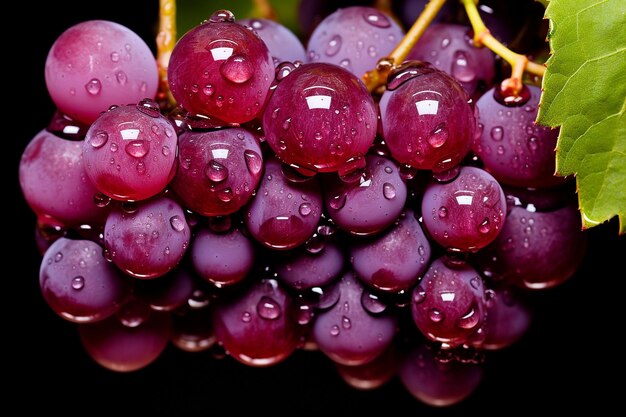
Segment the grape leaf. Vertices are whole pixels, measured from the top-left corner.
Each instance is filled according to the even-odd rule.
[[[579,204],[584,228],[592,227],[618,215],[620,235],[626,232],[626,4],[623,0],[550,0],[545,15],[550,19],[549,39],[551,51],[543,81],[543,92],[537,122],[551,127],[561,126],[556,153],[557,173],[561,175],[576,175]]]

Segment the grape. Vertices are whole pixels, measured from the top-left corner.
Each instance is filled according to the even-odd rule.
[[[320,22],[327,16],[339,8],[344,8],[362,4],[368,2],[361,0],[319,0],[315,1],[305,0],[300,0],[299,2],[297,14],[299,26],[308,37]]]
[[[374,314],[366,309],[366,304],[362,302],[364,290],[363,286],[359,283],[353,272],[346,272],[337,284],[339,295],[332,306],[326,306],[326,311],[320,311],[313,325],[313,337],[320,350],[335,362],[345,365],[353,366],[366,364],[382,354],[391,343],[396,330],[396,321],[395,316],[382,312]]]
[[[555,176],[555,148],[559,130],[535,125],[541,91],[539,87],[529,85],[524,87],[529,93],[528,101],[518,106],[508,106],[499,102],[495,95],[495,88],[488,91],[477,101],[479,132],[471,148],[479,157],[487,170],[500,182],[519,187],[530,187],[534,188],[549,187],[562,184],[565,179]]]
[[[314,287],[322,287],[329,284],[339,277],[344,268],[344,255],[340,247],[331,241],[325,242],[318,239],[314,240],[312,238],[312,243],[298,248],[281,256],[276,257],[274,267],[278,275],[278,279],[284,284],[289,287],[299,291],[310,289]]]
[[[561,208],[549,211],[535,211],[522,207],[513,207],[508,214],[501,233],[493,243],[479,253],[478,260],[480,268],[489,276],[497,280],[503,280],[521,287],[531,289],[538,289],[556,286],[570,278],[581,264],[586,248],[586,236],[581,230],[581,221],[575,205],[570,204]]]
[[[119,268],[133,277],[146,279],[162,276],[176,266],[182,258],[188,246],[190,237],[190,231],[181,208],[176,202],[168,198],[163,197],[113,209],[107,219],[104,232],[104,240],[109,259]]]
[[[416,325],[423,334],[431,340],[441,342],[452,347],[464,344],[479,335],[485,320],[486,312],[485,292],[482,280],[477,272],[465,262],[459,261],[452,261],[445,258],[437,258],[430,266],[418,285],[413,291],[411,301],[411,313]]]
[[[363,390],[370,390],[378,388],[391,380],[396,374],[399,367],[400,358],[393,344],[380,355],[371,361],[362,365],[351,366],[335,363],[338,372],[344,381],[352,387]]]
[[[170,122],[160,114],[158,105],[150,100],[144,100],[135,105],[114,107],[99,117],[90,127],[83,143],[83,155],[86,172],[97,189],[104,194],[112,198],[125,201],[144,200],[163,191],[174,174],[177,139],[174,129]]]
[[[374,234],[384,229],[393,223],[400,214],[405,204],[407,193],[406,186],[400,176],[397,164],[390,159],[376,155],[366,155],[366,165],[362,174],[353,181],[333,175],[329,176],[323,184],[325,193],[325,206],[331,218],[337,226],[353,234],[360,235]]]
[[[272,57],[274,64],[277,65],[282,62],[294,62],[299,61],[304,62],[306,56],[304,48],[297,36],[290,30],[281,24],[272,20],[266,19],[238,19],[236,23],[250,27],[255,30],[257,34],[265,43]]]
[[[84,123],[89,124],[96,120],[99,114],[113,104],[135,103],[145,98],[154,98],[157,92],[158,76],[156,62],[148,46],[139,36],[129,29],[117,23],[101,20],[92,20],[80,23],[69,28],[58,37],[50,49],[45,66],[46,85],[51,98],[59,109],[72,118]]]
[[[192,275],[183,267],[179,267],[163,276],[152,280],[136,280],[134,288],[134,294],[145,302],[154,310],[159,311],[172,311],[180,307],[185,304],[192,293],[194,286]]]
[[[381,291],[396,292],[408,289],[417,283],[421,275],[428,267],[431,251],[430,245],[412,210],[406,209],[402,214],[396,224],[382,234],[371,239],[361,240],[352,245],[350,251],[351,261],[355,271],[363,282]]]
[[[181,200],[185,206],[204,216],[219,216],[234,213],[250,200],[262,176],[263,160],[257,136],[240,127],[202,132],[190,132],[182,134],[179,139],[178,170],[171,183],[171,187]]]
[[[532,314],[529,307],[524,301],[519,292],[513,287],[499,286],[493,290],[495,295],[487,304],[487,312],[485,326],[485,339],[479,344],[482,349],[496,350],[510,346],[522,337],[526,332],[530,326],[532,318]]]
[[[428,64],[415,61],[406,61],[389,75],[387,89],[383,94],[380,101],[380,110],[382,134],[393,158],[401,164],[407,164],[416,169],[427,169],[437,172],[447,171],[458,165],[468,152],[474,135],[475,121],[473,111],[467,101],[469,97],[454,78]]]
[[[243,280],[252,269],[255,258],[255,249],[252,242],[236,228],[224,233],[216,233],[206,227],[197,232],[193,241],[191,252],[191,260],[196,272],[204,279],[218,287],[228,286]]]
[[[392,19],[380,11],[372,7],[354,6],[340,9],[323,19],[310,36],[307,46],[307,52],[308,62],[325,62],[341,66],[351,72],[358,77],[375,68],[378,60],[390,54],[404,35],[402,28]]]
[[[504,224],[506,217],[506,201],[502,188],[490,174],[478,168],[466,166],[461,168],[457,178],[447,183],[431,183],[425,191],[422,201],[422,209],[424,226],[433,239],[443,247],[457,251],[475,251],[484,247],[496,239]]]
[[[413,350],[404,361],[399,370],[399,377],[405,388],[415,397],[428,405],[442,407],[457,403],[468,397],[479,385],[483,375],[482,369],[478,364],[454,362],[441,362],[436,359],[431,350],[423,344]]]
[[[220,299],[213,314],[213,324],[218,341],[233,358],[245,364],[253,366],[267,366],[275,364],[287,358],[296,348],[300,341],[300,330],[295,320],[295,305],[289,295],[281,288],[276,280],[270,279],[262,279],[253,283],[246,291],[231,298],[225,296]]]
[[[88,354],[99,364],[108,369],[120,372],[130,372],[143,368],[156,360],[166,347],[171,333],[171,320],[169,314],[154,312],[149,312],[148,316],[140,323],[134,322],[132,327],[126,326],[117,317],[112,317],[97,323],[80,325],[78,329],[81,341]]]
[[[244,210],[244,222],[252,237],[269,248],[282,250],[294,248],[302,244],[314,234],[322,213],[322,198],[319,183],[313,178],[305,182],[290,182],[282,172],[280,162],[274,159],[267,159],[265,166],[264,178],[261,182],[256,196]]]
[[[424,9],[429,0],[397,0],[392,2],[392,9],[396,15],[402,22],[407,29],[412,26],[420,14]],[[458,7],[456,2],[445,2],[435,17],[434,22],[449,22],[455,19]]]
[[[61,138],[77,141],[81,141],[84,140],[86,133],[89,127],[89,125],[73,119],[67,115],[57,110],[53,116],[47,128],[47,131]]]
[[[19,172],[20,185],[25,198],[32,210],[37,214],[39,222],[50,225],[73,227],[85,224],[102,224],[110,208],[103,204],[94,204],[94,198],[98,192],[89,179],[85,171],[82,152],[82,143],[63,139],[53,134],[43,130],[34,137],[25,149],[20,161]]]
[[[374,139],[377,122],[377,113],[373,99],[359,79],[347,71],[334,65],[323,63],[304,64],[292,71],[279,82],[269,100],[262,121],[263,129],[266,135],[268,143],[278,158],[287,164],[310,171],[331,172],[346,168],[352,158],[361,158],[368,150]]]
[[[119,274],[117,270],[106,261],[102,254],[103,250],[98,244],[88,240],[70,240],[62,236],[50,246],[44,255],[41,263],[39,284],[44,298],[52,310],[67,320],[79,323],[95,322],[107,318],[116,312],[129,294],[129,285]]]
[[[260,114],[274,76],[274,65],[267,47],[255,32],[235,23],[233,14],[224,10],[213,13],[210,19],[192,29],[179,39],[171,55],[168,70],[168,81],[173,96],[179,104],[194,115],[213,118],[229,123],[242,123],[252,120]]]
[[[429,62],[452,76],[461,84],[470,97],[485,90],[492,85],[495,74],[495,54],[485,47],[478,48],[474,44],[470,28],[462,25],[441,23],[430,25],[407,56],[406,60],[417,60]]]

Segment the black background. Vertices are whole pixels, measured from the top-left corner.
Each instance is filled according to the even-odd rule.
[[[56,37],[70,25],[89,19],[107,19],[116,21],[134,30],[152,46],[157,19],[157,1],[106,1],[85,2],[44,2],[39,6],[26,2],[15,2],[18,13],[4,14],[4,19],[18,19],[18,30],[3,29],[4,58],[3,67],[9,74],[4,80],[4,143],[9,145],[8,214],[3,214],[5,229],[4,242],[10,249],[4,250],[3,329],[2,344],[5,352],[2,375],[10,387],[7,406],[14,402],[22,411],[39,410],[66,415],[135,411],[151,415],[175,415],[195,413],[199,415],[311,415],[320,413],[350,415],[376,413],[418,415],[458,415],[462,412],[493,414],[544,413],[558,409],[560,414],[586,407],[603,408],[616,404],[623,367],[623,347],[618,341],[626,327],[623,285],[626,250],[625,239],[617,237],[617,222],[591,230],[589,251],[579,272],[563,286],[536,294],[536,318],[529,332],[516,346],[488,355],[483,383],[471,398],[459,405],[445,409],[434,409],[421,404],[407,393],[397,379],[375,391],[358,391],[346,385],[337,375],[330,361],[320,353],[298,352],[284,362],[269,368],[249,368],[230,359],[216,360],[207,353],[189,354],[169,346],[157,362],[143,370],[130,374],[116,374],[99,367],[83,351],[73,325],[56,316],[43,301],[38,288],[39,255],[34,242],[33,232],[35,218],[24,202],[17,179],[19,158],[28,141],[47,124],[53,112],[53,105],[46,92],[43,71],[47,52]],[[608,377],[617,377],[617,386],[611,383]]]

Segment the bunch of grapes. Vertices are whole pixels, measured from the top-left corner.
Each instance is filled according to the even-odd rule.
[[[220,351],[249,366],[269,366],[282,361],[298,349],[318,350],[336,364],[339,375],[357,389],[377,388],[396,376],[414,397],[430,405],[451,405],[467,397],[480,383],[485,352],[510,346],[524,334],[532,321],[526,293],[558,285],[574,275],[586,249],[571,181],[553,176],[557,131],[534,124],[541,90],[530,82],[513,95],[500,89],[501,65],[491,51],[474,46],[469,27],[446,19],[430,26],[404,62],[391,69],[382,94],[369,92],[360,77],[394,49],[406,30],[390,16],[372,7],[353,6],[333,11],[314,27],[305,45],[285,27],[268,19],[235,20],[231,12],[221,10],[180,38],[170,57],[166,88],[159,88],[159,68],[147,44],[129,29],[109,21],[86,21],[68,29],[55,41],[46,60],[45,77],[48,92],[58,109],[49,126],[32,138],[21,159],[19,177],[25,199],[37,216],[36,239],[43,255],[39,279],[43,298],[58,315],[76,324],[86,352],[103,367],[124,372],[140,369],[155,361],[170,342],[184,351]]]

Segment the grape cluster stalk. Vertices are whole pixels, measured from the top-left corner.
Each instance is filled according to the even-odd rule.
[[[279,22],[262,17],[237,20],[229,10],[219,10],[176,40],[176,3],[162,0],[156,58],[144,40],[123,25],[104,20],[89,20],[66,29],[51,46],[43,76],[57,112],[24,149],[18,175],[24,197],[37,218],[36,237],[42,256],[39,279],[42,296],[55,314],[77,325],[79,337],[88,355],[105,368],[120,372],[137,371],[155,362],[169,343],[187,352],[211,351],[250,366],[267,367],[283,361],[299,349],[317,350],[335,364],[340,377],[356,389],[374,389],[397,377],[412,396],[431,406],[448,406],[464,400],[479,386],[490,351],[506,348],[520,339],[532,324],[531,293],[560,285],[574,275],[586,252],[587,236],[581,227],[572,180],[553,175],[558,130],[535,125],[541,89],[523,74],[543,75],[543,67],[507,47],[525,36],[485,27],[497,10],[466,0],[459,2],[407,0],[378,8],[359,2],[308,11],[307,35],[299,37]],[[411,8],[420,9],[412,27],[405,22]],[[268,3],[259,1],[256,8],[272,16]]]

